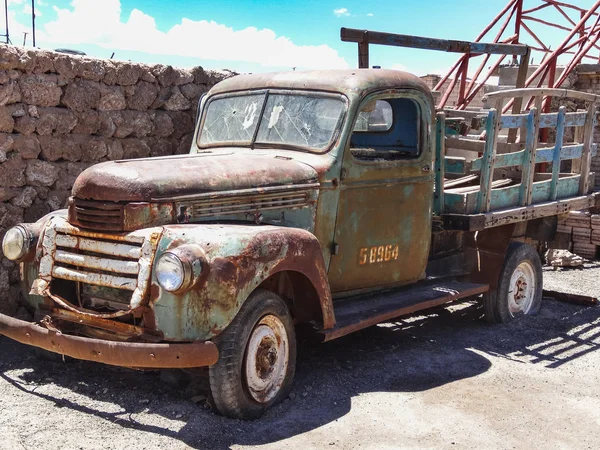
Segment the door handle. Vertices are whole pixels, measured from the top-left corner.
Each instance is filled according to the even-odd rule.
[[[425,172],[429,172],[430,170],[430,166],[428,165],[426,165],[422,167],[422,171]]]

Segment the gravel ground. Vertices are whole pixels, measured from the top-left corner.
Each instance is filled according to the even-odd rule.
[[[426,315],[377,326],[327,344],[301,343],[295,387],[291,397],[255,422],[236,421],[215,415],[206,401],[206,376],[200,372],[192,378],[179,372],[138,372],[84,362],[47,361],[36,357],[34,350],[0,337],[0,449],[134,448],[242,448],[293,449],[332,448],[356,449],[417,448],[597,448],[600,437],[600,350],[600,308],[583,307],[546,299],[541,314],[506,326],[493,326],[482,322],[480,305],[473,301],[431,311]],[[600,264],[589,264],[582,270],[544,271],[546,288],[600,296]]]

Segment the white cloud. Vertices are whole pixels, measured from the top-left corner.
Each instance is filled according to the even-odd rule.
[[[336,17],[349,16],[350,16],[350,13],[348,9],[343,7],[341,8],[335,9],[334,8],[333,13]]]
[[[23,5],[22,13],[29,15],[33,14],[32,13],[32,9],[31,4],[27,3]],[[38,9],[36,9],[35,13],[36,17],[39,17],[43,15],[41,11]]]
[[[257,63],[263,66],[310,68],[344,68],[349,65],[335,50],[326,45],[296,45],[290,38],[277,35],[273,30],[250,27],[238,30],[213,21],[202,20],[198,21],[182,18],[180,22],[167,31],[162,31],[158,29],[154,18],[137,9],[133,10],[125,22],[121,21],[121,0],[104,0],[101,9],[96,0],[72,0],[70,9],[52,6],[57,16],[56,20],[46,23],[40,32],[39,42],[69,44],[95,44],[111,50],[136,51],[159,55],[173,55],[203,59]]]
[[[367,15],[366,13],[367,17],[372,17],[375,15],[372,13],[367,13]]]

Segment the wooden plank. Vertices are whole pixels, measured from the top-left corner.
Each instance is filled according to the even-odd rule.
[[[579,126],[574,129],[574,141],[577,143],[583,143],[583,137],[584,127],[580,126]],[[576,159],[572,160],[571,170],[573,173],[577,173],[580,174],[581,172],[581,159]],[[587,118],[587,112],[586,114],[585,112],[586,116]]]
[[[448,137],[446,141],[446,149],[455,149],[471,151],[479,153],[483,153],[485,146],[485,141],[468,139],[456,137]]]
[[[526,141],[525,154],[523,158],[523,171],[521,187],[519,198],[519,204],[523,206],[531,204],[533,179],[535,171],[535,166],[536,150],[539,133],[539,109],[535,107],[530,110],[527,126]]]
[[[437,216],[438,215],[443,213],[444,203],[444,182],[446,161],[445,154],[445,115],[442,111],[436,114],[436,126],[435,161],[436,170],[435,175],[435,185],[434,210]]]
[[[509,134],[517,128],[522,128],[526,127],[528,113],[515,113],[513,114],[506,114],[502,116],[501,123],[501,128],[510,129]],[[571,112],[566,114],[565,127],[584,126],[587,115],[586,112]],[[557,127],[558,113],[542,113],[540,116],[540,129],[547,128],[552,128]],[[480,126],[484,127],[487,118],[482,119],[478,119],[482,122]],[[508,139],[508,143],[515,143],[509,139]]]
[[[557,196],[558,181],[560,170],[561,153],[563,145],[565,120],[566,107],[562,105],[559,109],[557,118],[556,141],[553,153],[552,168],[552,178],[550,190],[549,200],[556,200]]]
[[[470,151],[479,153],[483,153],[485,149],[485,141],[449,136],[446,140],[446,149],[454,149]],[[524,149],[524,143],[511,143],[497,142],[497,153],[507,153],[516,152]]]
[[[545,96],[551,96],[557,98],[571,98],[593,102],[597,102],[600,101],[600,96],[593,94],[573,90],[550,88],[522,88],[520,89],[514,89],[498,91],[486,94],[482,100],[484,103],[491,100],[496,101],[508,98],[531,97],[533,96],[541,98]]]
[[[520,58],[515,87],[518,88],[523,88],[525,85],[527,79],[530,59],[531,52],[531,48],[528,46],[527,52]],[[521,112],[523,98],[515,98],[513,103],[512,112],[513,114],[517,114]],[[508,134],[507,141],[508,143],[512,143],[516,142],[517,133],[517,129],[511,129]],[[519,20],[517,17],[517,23]]]
[[[583,149],[583,144],[570,144],[568,145],[563,145],[560,151],[559,156],[560,160],[578,159],[582,157]],[[554,156],[555,146],[550,148],[541,148],[536,151],[536,163],[549,162],[553,162]]]
[[[589,108],[584,129],[583,148],[581,160],[581,173],[579,192],[582,195],[588,193],[589,187],[589,176],[591,160],[591,146],[592,148],[594,130],[596,122],[596,104],[592,103]]]
[[[501,128],[508,129],[515,129],[522,128],[526,126],[528,114],[524,113],[522,114],[507,114],[502,116],[501,123]]]
[[[517,166],[521,166],[523,162],[525,151],[518,151],[520,152],[497,154],[494,166],[495,169],[506,167]],[[471,168],[472,171],[480,171],[483,163],[483,158],[478,158],[472,161]]]
[[[536,204],[527,206],[523,206],[496,211],[469,215],[463,214],[445,214],[443,217],[445,228],[466,231],[480,231],[489,228],[545,217],[564,214],[570,211],[574,211],[586,209],[596,206],[597,200],[600,205],[600,193],[594,193],[589,195],[567,198],[555,201]]]
[[[559,301],[581,305],[586,306],[599,306],[599,299],[595,297],[576,294],[567,293],[544,289],[543,292],[543,296],[552,298]]]
[[[491,207],[493,210],[516,206],[518,204],[520,185],[513,185],[515,186],[510,186],[492,190],[491,197]]]
[[[368,39],[369,43],[380,45],[425,49],[468,54],[481,53],[505,55],[524,55],[527,51],[527,46],[518,44],[491,43],[487,43],[453,40],[399,34],[349,28],[342,27],[340,31],[341,40],[345,42],[363,42]]]
[[[444,188],[446,189],[460,186],[461,184],[465,184],[476,180],[480,177],[476,174],[471,174],[466,176],[452,180],[446,180],[444,183]]]
[[[476,192],[480,190],[480,186],[468,186],[464,187],[459,187],[450,189],[446,189],[446,192],[453,193],[467,193]],[[507,178],[506,179],[494,180],[492,183],[492,188],[495,189],[510,185],[514,180]]]
[[[464,194],[450,192],[446,191],[444,194],[444,214],[466,214],[465,204],[466,200]]]
[[[578,195],[580,175],[577,174],[569,177],[559,178],[557,184],[557,199],[563,199],[576,196]]]
[[[477,212],[490,211],[490,193],[492,186],[493,174],[497,145],[497,139],[500,125],[499,121],[502,105],[500,102],[498,110],[492,108],[489,112],[486,130],[486,137],[480,181],[480,191],[477,202]]]
[[[471,162],[462,157],[446,156],[444,158],[444,172],[452,174],[465,174],[471,171]]]
[[[534,182],[532,186],[532,203],[538,203],[545,202],[550,200],[551,180],[546,180],[542,181]]]

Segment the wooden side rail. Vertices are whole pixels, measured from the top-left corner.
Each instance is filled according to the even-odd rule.
[[[517,88],[519,89],[514,89],[498,91],[486,94],[482,99],[483,102],[491,101],[496,102],[509,98],[538,97],[548,96],[558,98],[569,98],[587,101],[594,103],[600,101],[600,96],[598,95],[573,90],[552,88]]]

